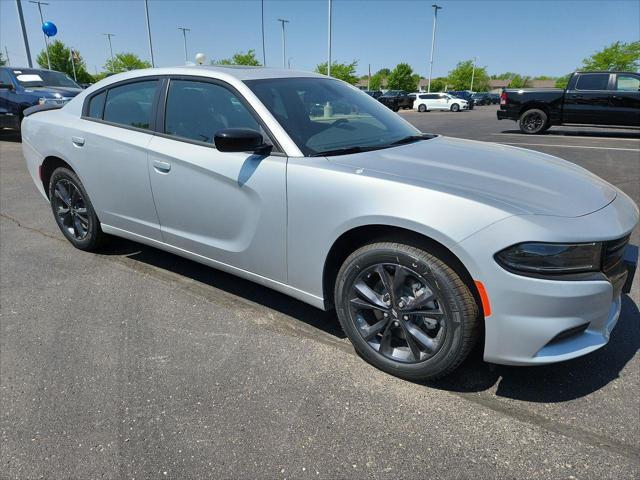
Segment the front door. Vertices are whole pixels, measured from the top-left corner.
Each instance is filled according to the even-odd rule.
[[[184,79],[171,79],[166,98],[165,115],[161,131],[149,144],[149,175],[164,242],[195,254],[277,281],[286,282],[286,156],[275,152],[269,155],[222,152],[215,149],[213,138],[216,131],[227,128],[249,128],[266,134],[243,98],[221,82]]]
[[[608,124],[615,125],[640,127],[640,75],[629,73],[621,73],[616,75],[613,91],[610,96],[610,111]]]
[[[563,123],[592,124],[607,124],[607,118],[609,110],[609,98],[610,94],[609,85],[610,73],[580,73],[566,92],[563,111]]]

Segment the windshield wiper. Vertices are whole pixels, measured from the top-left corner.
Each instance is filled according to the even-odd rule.
[[[417,141],[431,139],[435,137],[435,135],[427,134],[422,134],[418,135],[411,135],[400,139],[389,144],[389,145],[393,146],[405,144]]]
[[[337,149],[318,152],[310,154],[311,157],[326,156],[344,155],[349,154],[365,152],[374,150],[384,148],[384,146],[354,146],[352,147],[348,147]]]

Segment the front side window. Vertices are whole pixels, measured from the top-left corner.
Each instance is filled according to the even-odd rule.
[[[245,82],[282,126],[305,155],[319,155],[340,150],[359,148],[364,149],[384,148],[409,136],[421,135],[419,131],[385,106],[371,97],[337,80],[320,78],[278,78],[276,79],[250,80]]]
[[[0,84],[14,85],[13,84],[10,74],[5,70],[0,69]]]
[[[576,90],[606,90],[608,86],[609,77],[609,73],[595,73],[591,74],[580,74],[576,86]]]
[[[165,122],[164,133],[192,140],[209,143],[213,143],[215,133],[220,130],[230,128],[242,128],[255,130],[265,134],[260,125],[249,111],[233,92],[223,86],[214,83],[185,80],[172,80],[169,86],[165,114]]]
[[[149,129],[151,124],[151,119],[155,94],[158,84],[158,80],[152,80],[148,81],[142,81],[115,87],[108,90],[104,107],[104,111],[103,120],[123,125],[144,129]]]
[[[631,91],[636,92],[640,91],[640,77],[629,75],[617,75],[616,84],[616,90],[621,91]]]

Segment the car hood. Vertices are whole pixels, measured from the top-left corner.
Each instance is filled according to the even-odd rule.
[[[74,97],[84,90],[79,88],[59,87],[54,87],[44,86],[42,87],[31,87],[24,90],[26,91],[36,93],[42,97],[51,98]]]
[[[490,203],[511,206],[511,212],[515,214],[523,213],[574,217],[588,214],[604,207],[616,198],[616,188],[581,167],[561,159],[540,152],[498,144],[438,136],[432,139],[392,148],[342,156],[328,157],[330,161],[374,172],[405,178],[408,183],[418,183],[426,187]]]

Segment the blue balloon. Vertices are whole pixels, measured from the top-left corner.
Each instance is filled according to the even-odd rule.
[[[52,37],[56,35],[57,33],[57,29],[56,25],[52,22],[47,21],[47,22],[43,22],[42,29],[44,33],[47,37]]]

